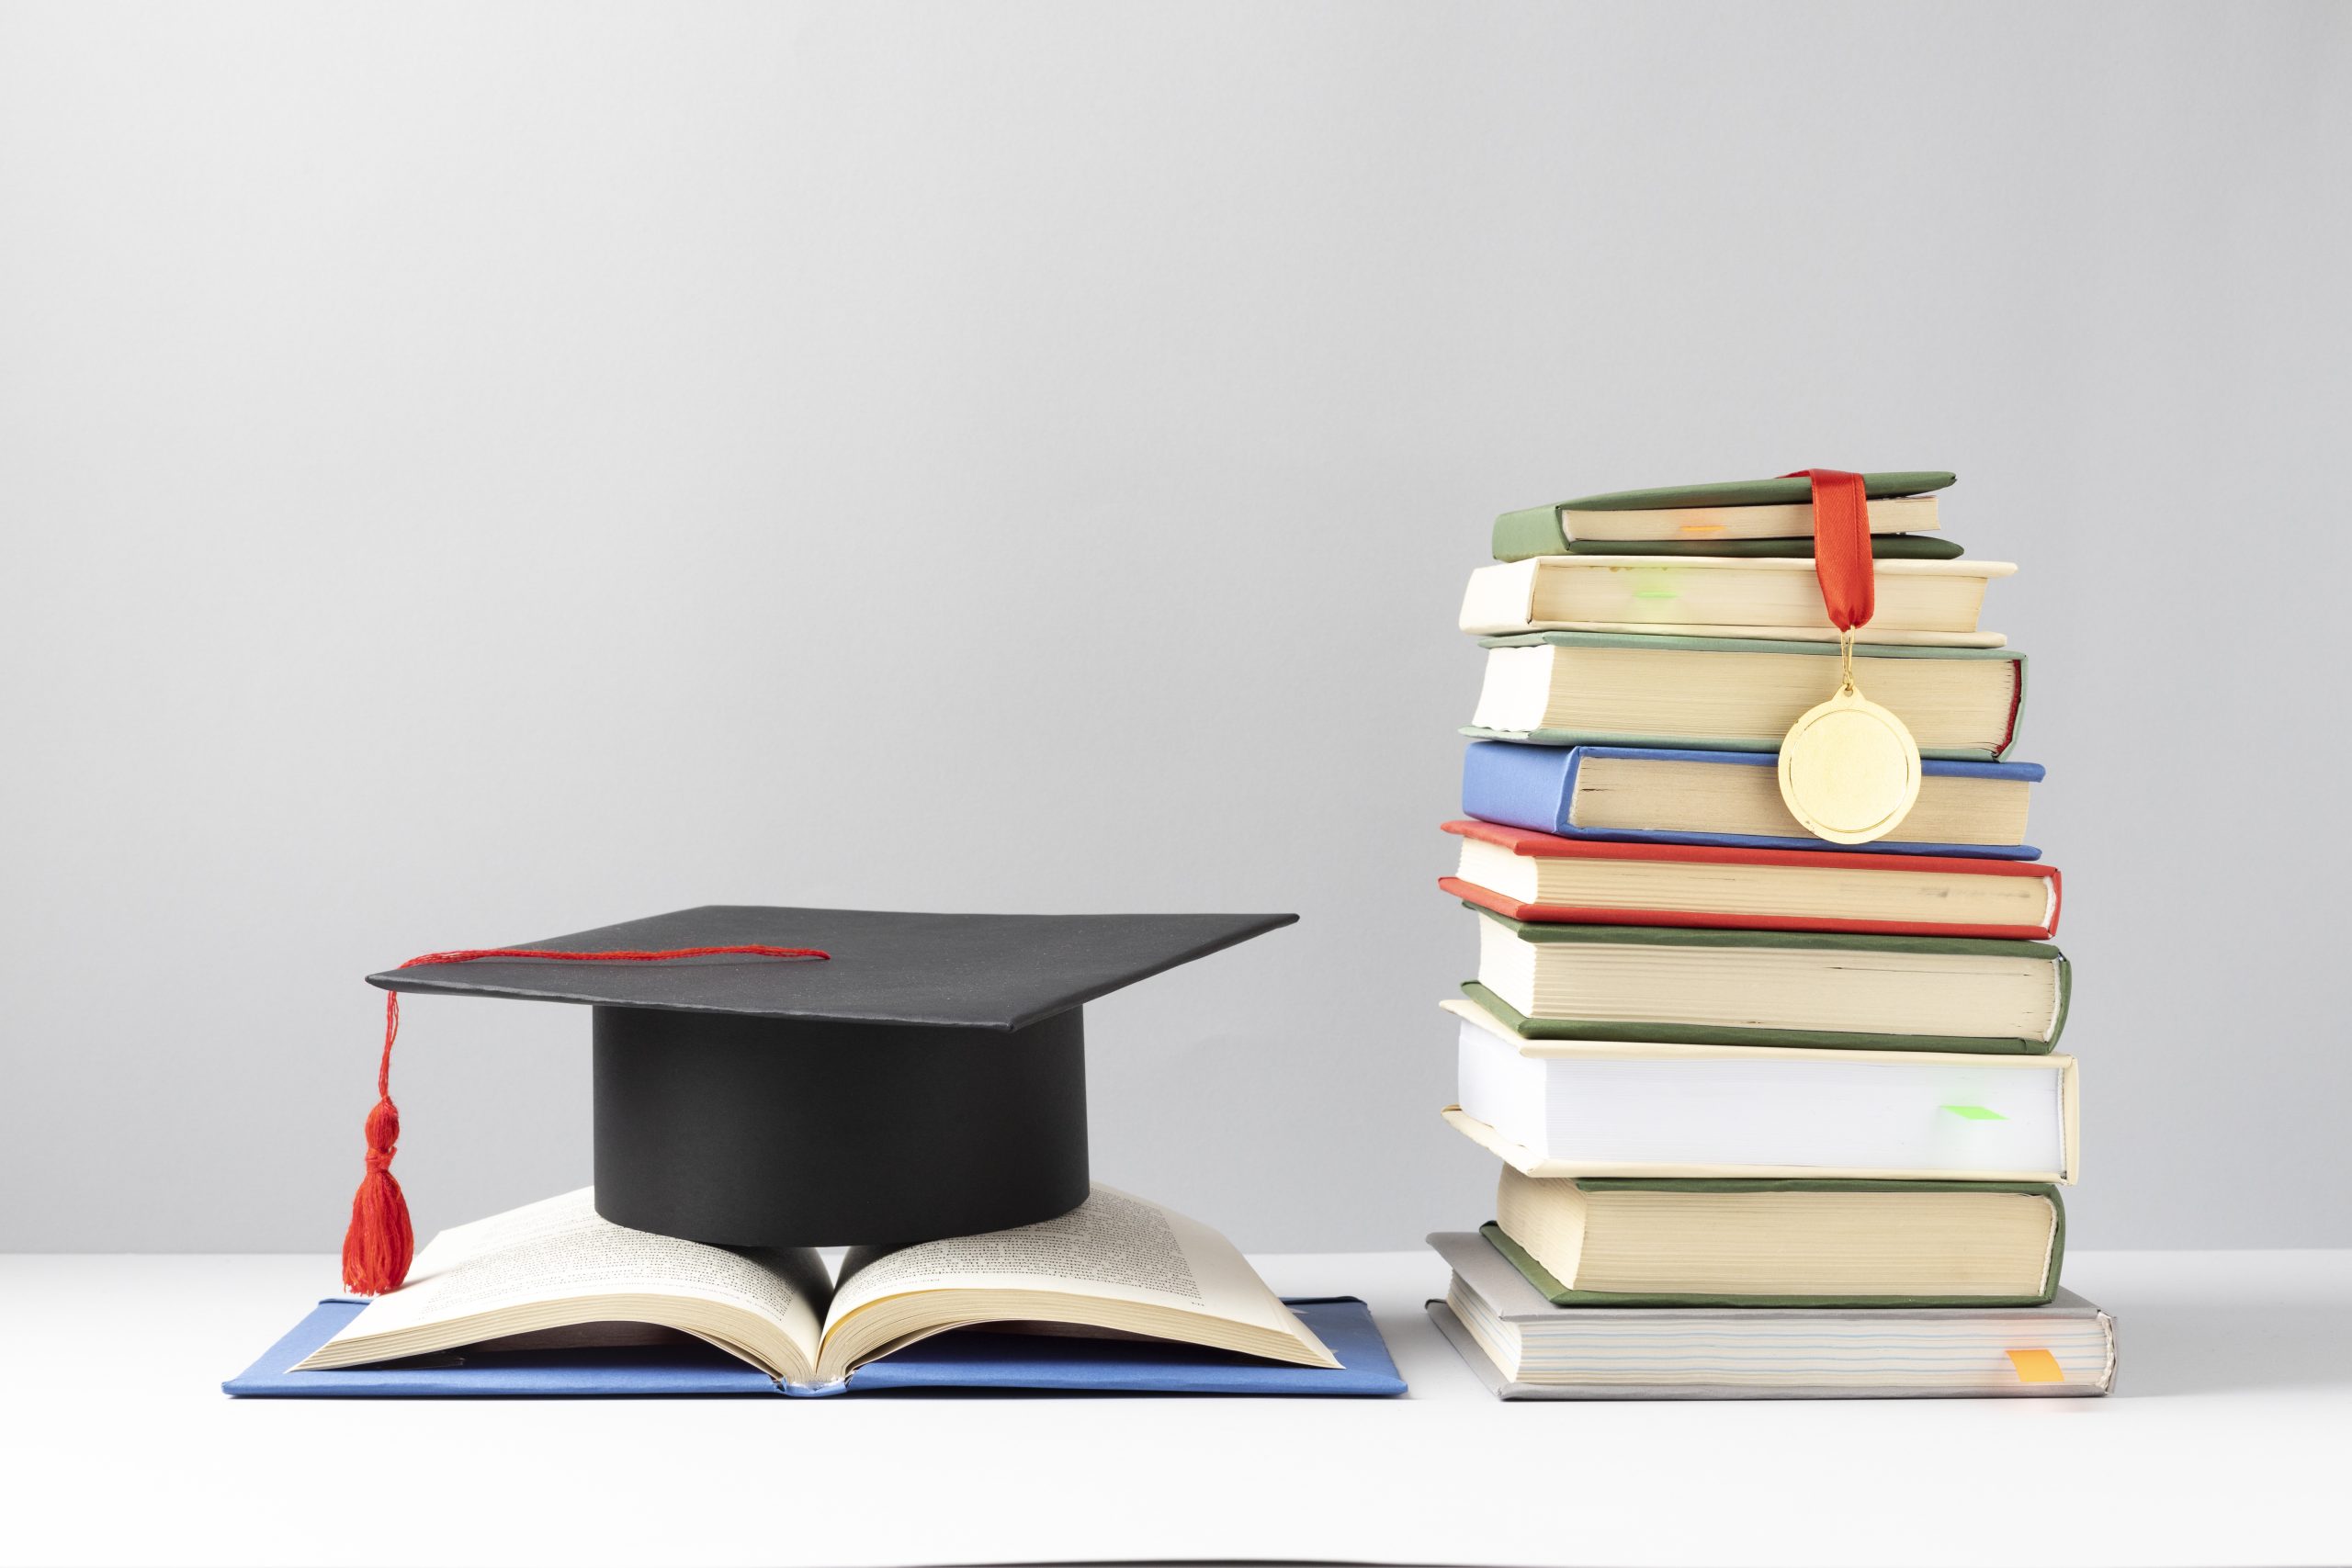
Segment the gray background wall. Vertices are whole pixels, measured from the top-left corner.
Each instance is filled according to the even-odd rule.
[[[1432,1007],[1472,962],[1468,920],[1433,889],[1478,657],[1451,619],[1494,512],[1579,491],[1828,465],[1957,468],[1946,518],[1973,555],[2020,561],[1986,617],[2036,660],[2024,756],[2050,765],[2033,833],[2066,874],[2087,1133],[2075,1235],[2086,1247],[2352,1245],[2342,1129],[2352,1069],[2340,1017],[2342,637],[2352,13],[2340,6],[1370,6],[10,8],[0,12],[0,684],[5,717],[0,1247],[71,1249],[329,1248],[356,1176],[381,1001],[358,976],[427,949],[518,941],[702,901],[1024,910],[1291,908],[1302,925],[1099,1005],[1091,1015],[1098,1174],[1182,1206],[1258,1248],[1392,1247],[1486,1214],[1489,1164],[1442,1127],[1451,1033]],[[399,1168],[426,1231],[587,1179],[586,1016],[572,1010],[428,999],[411,1007],[395,1083],[410,1129]]]

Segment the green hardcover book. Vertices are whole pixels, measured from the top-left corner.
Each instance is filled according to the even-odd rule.
[[[2060,1286],[2065,1213],[2056,1187],[2048,1183],[1800,1179],[1532,1179],[1506,1167],[1498,1191],[1498,1218],[1480,1232],[1555,1306],[1889,1307],[2041,1305]]]
[[[1838,649],[1836,643],[1618,633],[1552,631],[1481,638],[1488,664],[1466,736],[1560,746],[1586,745],[1772,751],[1796,718],[1838,689]],[[2011,649],[1862,643],[1856,647],[1858,685],[1905,721],[1926,760],[2003,761],[2017,744],[2027,692],[2027,657]]]
[[[1529,552],[1613,556],[1679,556],[1770,558],[1812,558],[1815,547],[1809,538],[1771,538],[1747,540],[1668,540],[1648,541],[1577,539],[1566,542],[1556,550]],[[1925,535],[1875,535],[1871,540],[1871,555],[1878,559],[1950,559],[1962,558],[1965,548],[1956,542]],[[1510,560],[1525,558],[1498,554],[1497,559]]]
[[[1713,506],[1745,506],[1811,502],[1811,480],[1804,476],[1793,476],[1623,491],[1592,495],[1558,503],[1562,508],[1577,512],[1670,510]],[[1888,470],[1863,473],[1866,496],[1872,500],[1921,495],[1948,488],[1956,482],[1955,473],[1942,470]]]
[[[1893,935],[1521,922],[1465,902],[1479,918],[1481,956],[1477,980],[1464,983],[1464,993],[1520,1039],[2026,1055],[2049,1054],[2063,1032],[2071,993],[2071,969],[2059,948],[2040,942]]]
[[[1797,477],[1612,492],[1502,513],[1492,531],[1493,555],[1504,561],[1577,551],[1577,545],[1698,546],[1698,549],[1626,549],[1598,553],[1752,555],[1811,554],[1810,480]],[[1944,471],[1889,471],[1863,475],[1874,536],[1917,536],[1940,527],[1934,492],[1953,484],[1955,476]],[[1874,541],[1873,553],[1884,558],[1950,558],[1962,553],[1956,546],[1924,551],[1916,544],[1881,551]],[[1793,551],[1731,548],[1764,540],[1800,541],[1803,547]]]

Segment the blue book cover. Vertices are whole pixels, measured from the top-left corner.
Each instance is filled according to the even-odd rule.
[[[1888,840],[1858,846],[1838,844],[1795,830],[1786,836],[1582,828],[1570,823],[1579,769],[1586,759],[1623,759],[1776,768],[1778,753],[1589,746],[1563,748],[1481,739],[1465,748],[1463,784],[1464,814],[1484,820],[1574,839],[1733,847],[2037,861],[2041,852],[2030,845],[1953,844]],[[2040,782],[2045,770],[2038,764],[1927,760],[1921,763],[1924,778],[1958,777]]]
[[[454,1352],[372,1366],[301,1372],[290,1370],[366,1308],[363,1299],[325,1299],[248,1368],[221,1385],[239,1397],[584,1397],[783,1394],[804,1397],[910,1389],[1339,1396],[1395,1395],[1407,1391],[1365,1303],[1353,1297],[1289,1299],[1287,1303],[1343,1364],[1337,1369],[1294,1366],[1163,1341],[1008,1334],[972,1328],[934,1336],[858,1368],[842,1383],[792,1388],[714,1347],[696,1345],[537,1351]]]

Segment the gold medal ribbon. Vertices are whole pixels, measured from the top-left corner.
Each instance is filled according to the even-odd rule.
[[[1855,633],[1875,614],[1874,580],[1865,479],[1860,473],[1810,468],[1783,476],[1808,478],[1812,490],[1815,570],[1828,620],[1839,632],[1839,684],[1833,695],[1801,716],[1782,739],[1777,767],[1781,795],[1792,814],[1809,833],[1835,843],[1860,844],[1881,839],[1900,824],[1917,800],[1922,768],[1916,740],[1899,716],[1860,695],[1854,676]]]
[[[1858,473],[1829,469],[1797,470],[1781,478],[1808,478],[1812,488],[1815,570],[1830,625],[1848,633],[1869,622],[1874,613],[1874,579],[1865,479]]]

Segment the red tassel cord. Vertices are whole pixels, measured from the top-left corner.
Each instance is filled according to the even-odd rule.
[[[1865,482],[1859,473],[1818,468],[1796,471],[1781,477],[1804,477],[1811,480],[1816,574],[1831,624],[1846,632],[1869,623],[1874,613],[1874,580]]]
[[[342,1251],[345,1289],[356,1294],[377,1295],[397,1288],[404,1280],[413,1251],[413,1235],[408,1210],[398,1181],[389,1171],[399,1136],[399,1112],[389,1094],[389,1067],[399,1021],[398,995],[388,993],[385,1033],[378,1077],[379,1098],[365,1120],[367,1148],[364,1177],[355,1197]]]
[[[389,1093],[389,1069],[401,1019],[399,994],[387,994],[386,1023],[378,1077],[378,1100],[366,1118],[365,1175],[355,1196],[343,1249],[344,1284],[349,1293],[378,1296],[403,1284],[413,1253],[413,1232],[402,1191],[390,1169],[400,1133],[399,1112]],[[401,968],[498,959],[539,959],[569,962],[649,963],[705,956],[742,955],[784,959],[829,959],[830,953],[815,949],[745,944],[650,951],[576,952],[537,949],[458,950],[420,955],[397,966]]]

